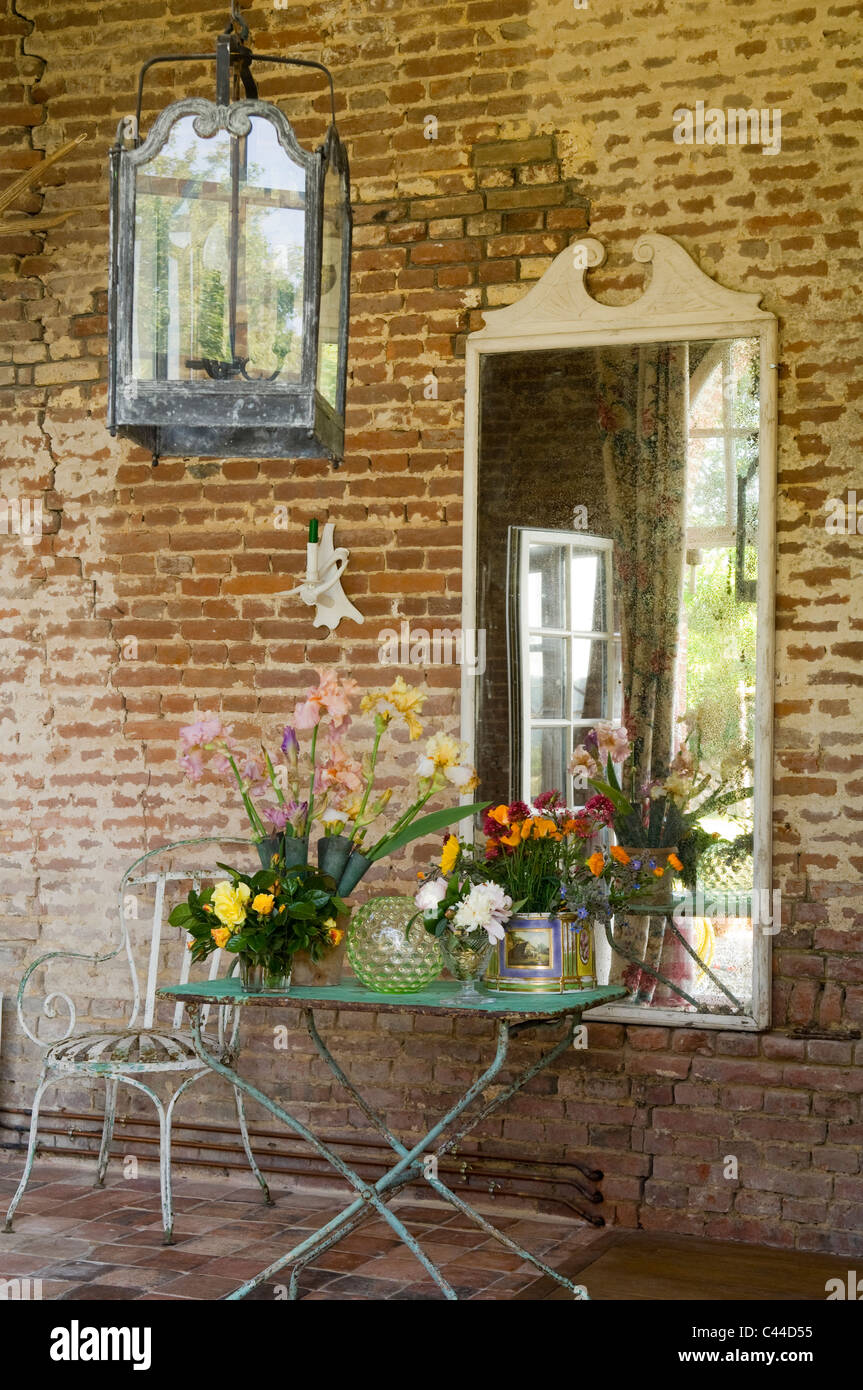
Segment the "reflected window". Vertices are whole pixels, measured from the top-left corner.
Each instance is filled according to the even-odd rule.
[[[614,630],[612,595],[612,541],[577,533],[512,528],[510,587],[517,617],[515,637],[520,719],[520,796],[529,802],[546,789],[557,788],[571,806],[584,801],[584,788],[574,788],[567,767],[572,748],[598,720],[612,720],[620,717],[619,637]]]

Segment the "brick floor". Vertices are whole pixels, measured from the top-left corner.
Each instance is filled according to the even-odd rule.
[[[110,1173],[104,1189],[94,1189],[95,1165],[47,1158],[38,1161],[10,1234],[0,1234],[0,1280],[16,1277],[42,1279],[45,1300],[211,1300],[221,1298],[307,1236],[347,1204],[340,1194],[298,1191],[273,1181],[274,1206],[265,1206],[256,1185],[223,1178],[175,1177],[175,1245],[163,1248],[157,1180],[149,1175],[131,1181]],[[509,1300],[536,1282],[539,1273],[448,1206],[405,1197],[392,1206],[462,1299]],[[375,1217],[306,1268],[299,1286],[303,1300],[423,1300],[443,1297],[428,1274],[380,1218]],[[556,1217],[520,1216],[501,1207],[487,1212],[496,1224],[554,1268],[603,1233],[581,1223]],[[0,1155],[0,1222],[23,1169],[23,1155]],[[251,1295],[257,1299],[285,1298],[289,1272],[285,1271]]]

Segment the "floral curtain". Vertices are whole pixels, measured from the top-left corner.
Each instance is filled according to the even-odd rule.
[[[596,349],[596,372],[599,423],[603,442],[603,465],[614,549],[615,580],[619,604],[623,647],[624,718],[632,740],[639,783],[664,777],[672,755],[675,669],[684,567],[688,393],[688,347],[687,343]]]

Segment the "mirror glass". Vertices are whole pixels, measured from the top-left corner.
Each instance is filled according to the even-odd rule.
[[[626,726],[632,753],[620,772],[627,795],[666,783],[691,810],[711,798],[711,812],[698,819],[698,843],[688,843],[686,873],[674,890],[694,894],[683,932],[699,959],[664,943],[651,918],[634,927],[635,960],[651,961],[685,986],[683,995],[644,975],[634,995],[643,1006],[738,1013],[749,1008],[752,994],[752,865],[760,387],[757,337],[491,353],[481,355],[477,498],[476,625],[486,633],[486,664],[476,686],[476,762],[484,792],[528,801],[554,787],[576,808],[593,794],[591,760],[578,754],[598,723]],[[637,967],[605,945],[603,979],[637,981]],[[721,893],[728,909],[723,917],[710,916],[709,903]]]

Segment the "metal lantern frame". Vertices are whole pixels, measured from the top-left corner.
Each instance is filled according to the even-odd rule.
[[[111,433],[128,436],[152,450],[154,464],[162,456],[330,457],[337,465],[343,455],[352,227],[348,155],[336,129],[334,79],[324,64],[306,59],[255,53],[244,43],[250,32],[232,4],[229,26],[218,36],[215,53],[158,55],[145,62],[140,71],[135,117],[121,120],[111,155],[108,425]],[[191,115],[194,134],[203,140],[222,131],[239,138],[250,133],[254,116],[271,123],[281,150],[305,174],[304,255],[301,362],[298,380],[247,377],[235,353],[222,378],[187,381],[162,378],[142,380],[133,374],[133,337],[137,173],[162,150],[178,121]],[[319,70],[328,78],[332,118],[323,143],[312,152],[302,148],[287,117],[275,106],[259,99],[250,65],[260,62]],[[339,182],[342,217],[335,399],[331,405],[317,388],[321,307],[325,179],[335,177]],[[216,100],[189,96],[161,110],[143,142],[139,134],[145,76],[156,64],[204,61],[216,63]],[[232,100],[231,87],[245,92],[241,100]],[[234,276],[238,253],[233,245],[231,266]],[[232,202],[237,204],[237,183],[232,181]],[[231,318],[232,351],[235,320]]]

